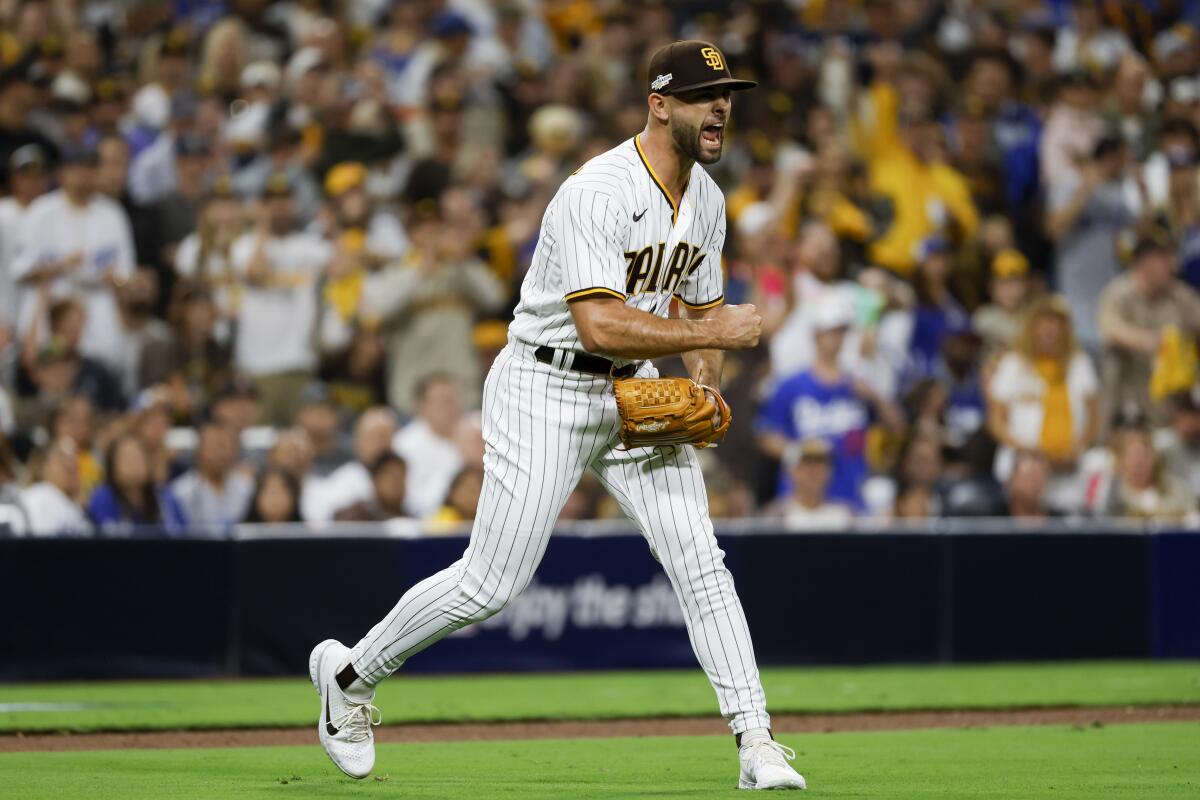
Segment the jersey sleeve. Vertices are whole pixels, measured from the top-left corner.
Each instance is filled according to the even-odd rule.
[[[620,206],[617,199],[599,192],[575,190],[562,194],[553,233],[561,256],[563,298],[568,302],[594,297],[612,297],[625,300],[625,263],[622,246],[628,222],[620,218]]]
[[[699,310],[715,307],[724,302],[723,286],[724,278],[721,262],[726,232],[725,204],[723,198],[719,205],[714,226],[704,249],[704,257],[685,276],[675,291],[675,296],[688,308]]]

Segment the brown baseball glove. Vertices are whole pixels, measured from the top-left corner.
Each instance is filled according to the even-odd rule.
[[[687,378],[659,378],[653,379],[625,378],[614,380],[614,390],[621,420],[620,437],[626,448],[674,445],[690,443],[701,448],[722,440],[732,420],[730,408],[716,389],[698,384]]]

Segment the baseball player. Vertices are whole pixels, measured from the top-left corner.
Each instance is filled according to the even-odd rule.
[[[657,376],[649,359],[681,353],[694,381],[719,385],[724,350],[750,349],[758,343],[762,320],[753,305],[724,306],[721,255],[726,233],[723,193],[700,165],[718,162],[731,109],[731,92],[753,88],[756,83],[733,78],[719,49],[703,41],[679,41],[656,51],[648,68],[648,123],[640,134],[586,163],[564,182],[548,206],[506,345],[486,378],[483,402],[486,475],[469,545],[460,560],[409,589],[390,612],[351,649],[332,639],[318,644],[310,656],[310,674],[321,700],[319,739],[333,762],[349,776],[362,779],[373,769],[374,687],[411,657],[456,630],[498,613],[529,584],[560,511],[585,470],[591,469],[645,536],[655,557],[661,561],[684,611],[690,640],[739,746],[741,789],[805,788],[804,779],[788,765],[795,752],[774,742],[750,635],[738,596],[713,533],[702,475],[693,445],[620,449],[613,379]],[[681,301],[683,317],[670,318],[672,297]]]

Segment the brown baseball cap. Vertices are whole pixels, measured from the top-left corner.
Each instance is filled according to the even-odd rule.
[[[686,40],[672,43],[658,50],[651,58],[648,73],[648,93],[670,95],[694,89],[716,86],[725,86],[734,91],[750,89],[757,86],[757,82],[733,78],[724,55],[714,44],[698,40]]]

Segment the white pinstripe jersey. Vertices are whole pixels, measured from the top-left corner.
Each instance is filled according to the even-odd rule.
[[[682,201],[677,209],[643,153],[637,136],[588,161],[562,184],[543,216],[539,237],[509,332],[526,343],[582,351],[568,302],[587,297],[616,297],[639,309],[666,318],[673,295],[690,308],[708,308],[724,301],[721,256],[726,230],[724,194],[701,166],[694,164]]]

